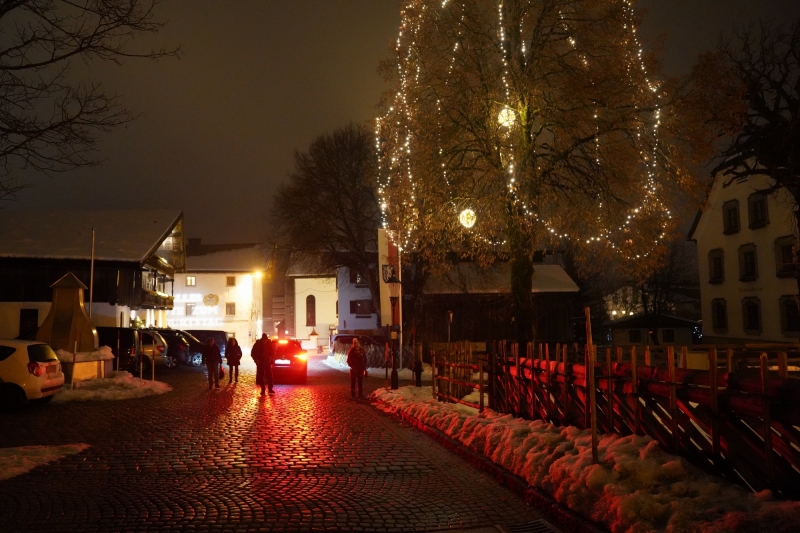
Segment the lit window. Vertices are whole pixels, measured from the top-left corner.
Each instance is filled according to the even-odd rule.
[[[194,303],[186,303],[185,306],[185,314],[186,316],[190,316],[194,315],[195,305]]]
[[[186,279],[186,286],[188,286],[192,287],[196,286],[196,277],[194,276],[187,276]]]
[[[226,279],[226,286],[228,287],[232,287],[236,286],[236,277],[234,276],[227,276]]]
[[[226,303],[226,315],[231,316],[236,314],[235,307],[235,303]]]

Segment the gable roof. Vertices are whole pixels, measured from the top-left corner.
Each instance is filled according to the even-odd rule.
[[[199,255],[187,255],[187,272],[250,272],[266,270],[268,263],[264,247],[259,244],[249,244],[245,245],[231,245],[231,249],[224,249],[222,245],[210,245],[219,247],[220,251],[206,251]]]
[[[336,277],[338,268],[329,266],[324,253],[316,253],[292,252],[288,268],[286,273],[286,277],[298,277],[302,278],[311,277]]]
[[[474,263],[459,263],[443,274],[433,274],[427,279],[423,290],[424,294],[509,294],[511,290],[511,263],[496,263],[485,269],[480,267]],[[579,292],[578,287],[561,266],[548,264],[534,264],[534,272],[532,282],[532,293],[538,293]]]
[[[0,212],[0,257],[67,259],[91,259],[92,228],[95,228],[95,260],[143,262],[153,254],[182,218],[183,212],[171,210],[119,210],[77,211],[55,210],[18,211],[4,210]]]

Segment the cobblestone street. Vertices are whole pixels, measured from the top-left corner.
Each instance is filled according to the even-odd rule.
[[[224,384],[220,390],[207,390],[203,370],[183,367],[156,377],[173,385],[174,392],[136,400],[55,404],[0,416],[0,447],[85,443],[92,446],[85,451],[0,483],[0,532],[61,531],[209,531],[232,532],[267,531],[392,531],[462,529],[525,523],[542,517],[520,498],[415,429],[375,409],[371,404],[349,400],[349,376],[312,360],[307,385],[276,385],[276,395],[261,399],[252,370],[245,368],[238,384]],[[385,385],[382,376],[365,379],[365,393]]]

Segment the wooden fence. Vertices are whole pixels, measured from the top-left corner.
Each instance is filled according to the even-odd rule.
[[[432,389],[434,399],[463,404],[478,409],[481,413],[484,409],[484,358],[474,359],[470,342],[459,342],[448,345],[446,349],[437,359],[435,350],[431,352],[432,380]],[[470,402],[462,399],[475,390],[479,391],[479,402]],[[478,376],[478,383],[474,383],[473,376],[476,372]]]
[[[756,491],[770,489],[780,497],[800,499],[800,380],[790,376],[798,367],[791,364],[800,359],[798,351],[788,352],[785,346],[744,346],[706,347],[707,370],[686,369],[690,349],[667,347],[662,350],[604,349],[598,359],[596,346],[586,345],[581,353],[565,345],[537,345],[535,353],[529,344],[522,354],[513,343],[498,343],[488,358],[490,408],[528,419],[543,419],[559,425],[572,425],[605,433],[649,435],[662,446],[710,472]]]

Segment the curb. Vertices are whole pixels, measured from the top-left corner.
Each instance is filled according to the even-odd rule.
[[[393,415],[412,425],[448,449],[466,460],[473,466],[489,474],[497,481],[524,499],[528,505],[542,512],[546,517],[563,531],[567,533],[608,533],[608,529],[586,518],[556,502],[553,498],[539,489],[532,487],[522,478],[497,465],[486,457],[471,450],[439,430],[428,426],[416,418],[398,409],[393,409]],[[372,399],[373,402],[390,407],[394,407],[390,404],[378,399]]]

